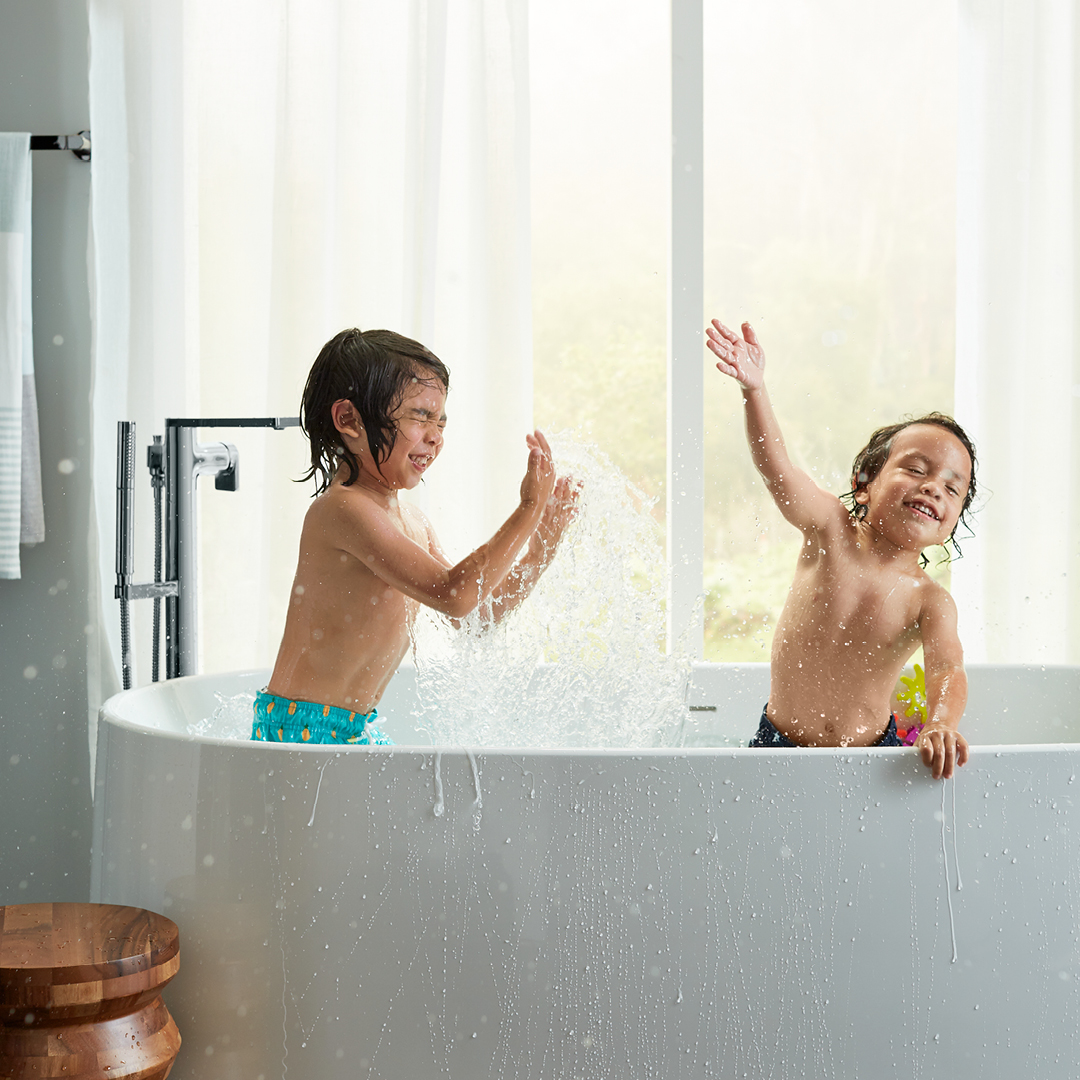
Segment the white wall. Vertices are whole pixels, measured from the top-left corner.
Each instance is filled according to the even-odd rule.
[[[91,828],[84,628],[86,622],[90,352],[90,309],[86,274],[90,167],[65,151],[34,152],[33,252],[35,357],[43,462],[46,541],[22,552],[22,580],[0,582],[0,902],[71,901],[88,899]],[[6,0],[0,10],[0,130],[50,134],[74,133],[88,127],[87,14],[84,0]],[[74,472],[63,476],[56,467],[63,458],[78,463]],[[32,680],[23,674],[31,666],[38,672]]]

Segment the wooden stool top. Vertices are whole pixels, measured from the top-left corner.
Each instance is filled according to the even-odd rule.
[[[179,933],[176,925],[165,917],[143,909],[111,905],[67,903],[44,903],[0,906],[0,1022],[28,1009],[42,1010],[53,1018],[96,1012],[94,1006],[108,1001],[115,1008],[129,1002],[133,1005],[151,992],[157,993],[176,973],[179,966]]]

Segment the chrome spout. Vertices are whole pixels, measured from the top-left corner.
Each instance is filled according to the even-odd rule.
[[[157,611],[161,597],[165,599],[166,678],[198,673],[197,481],[200,476],[214,476],[217,490],[236,491],[239,485],[239,454],[235,445],[219,442],[199,444],[194,439],[194,429],[216,427],[267,427],[279,430],[300,425],[298,417],[269,417],[261,418],[194,418],[166,419],[164,440],[157,435],[146,456],[155,495],[164,505],[156,523],[155,581],[134,584],[134,422],[119,421],[117,461],[116,596],[121,602],[122,666],[125,690],[131,686],[131,666],[128,601],[152,597],[155,601],[153,678],[157,681],[159,628]]]
[[[177,582],[177,593],[166,600],[166,673],[168,678],[196,674],[198,670],[199,631],[198,624],[197,483],[199,476],[214,476],[217,490],[237,491],[239,482],[239,453],[234,445],[220,442],[201,444],[194,441],[195,428],[228,427],[268,427],[279,430],[300,425],[297,417],[269,417],[265,418],[190,418],[166,420],[165,453],[166,490],[165,579]]]

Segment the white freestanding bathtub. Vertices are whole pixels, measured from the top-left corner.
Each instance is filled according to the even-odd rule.
[[[101,711],[96,773],[93,900],[150,907],[174,918],[181,930],[181,971],[165,995],[184,1039],[172,1080],[504,1078],[753,1078],[1065,1078],[1080,1074],[1080,727],[1075,718],[1080,668],[973,667],[965,730],[976,749],[955,783],[934,782],[910,750],[750,750],[690,745],[751,736],[767,692],[766,666],[697,668],[692,700],[717,711],[693,712],[684,750],[554,751],[306,748],[191,738],[185,728],[214,710],[214,694],[261,687],[266,672],[182,679],[117,695]],[[408,672],[402,672],[384,701],[388,734],[408,742]]]

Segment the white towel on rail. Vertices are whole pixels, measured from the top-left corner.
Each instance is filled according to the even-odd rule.
[[[23,507],[23,403],[34,399],[31,303],[31,205],[32,179],[28,133],[0,133],[0,579],[20,577],[19,545],[22,533]],[[36,502],[40,503],[40,460],[34,469],[30,462],[26,470],[30,483],[38,479]],[[43,538],[39,529],[30,528],[27,536],[36,540]],[[26,492],[32,517],[35,509],[33,491]],[[36,437],[36,421],[27,433]]]

